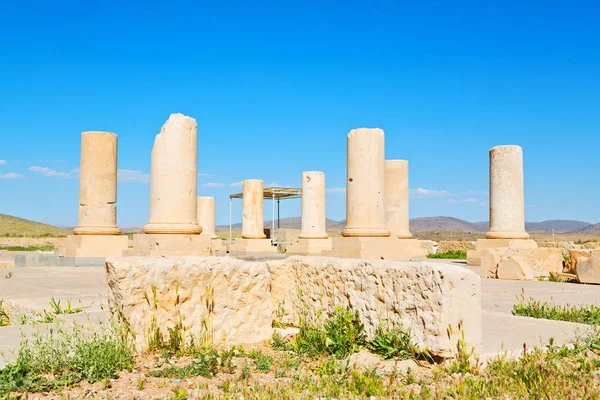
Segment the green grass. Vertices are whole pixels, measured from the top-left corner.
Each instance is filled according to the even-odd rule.
[[[96,332],[85,332],[79,327],[68,331],[60,328],[51,330],[47,336],[38,332],[34,334],[31,340],[24,340],[21,344],[16,360],[0,371],[0,398],[12,392],[33,392],[56,391],[68,387],[81,381],[96,382],[106,379],[118,377],[118,372],[133,367],[134,362],[132,345],[121,327],[115,324]]]
[[[0,326],[6,326],[10,325],[10,319],[7,312],[4,309],[3,304],[3,300],[0,300]]]
[[[513,315],[552,320],[572,322],[593,325],[600,325],[600,308],[593,305],[587,305],[583,306],[575,305],[559,306],[546,302],[540,302],[533,299],[526,301],[521,295],[519,303],[514,305],[512,312]]]
[[[43,245],[39,245],[21,246],[8,246],[0,245],[0,250],[13,251],[53,251],[56,247],[52,244],[47,244]]]
[[[461,259],[466,260],[467,258],[467,252],[463,251],[449,251],[447,252],[437,253],[433,254],[429,254],[428,253],[427,258],[432,259]]]

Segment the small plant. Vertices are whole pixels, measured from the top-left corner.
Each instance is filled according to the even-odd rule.
[[[137,388],[140,392],[141,391],[144,389],[146,382],[146,378],[143,376],[137,378]]]
[[[184,400],[188,399],[188,394],[186,390],[178,386],[179,387],[174,388],[173,391],[173,396],[169,399],[172,400]]]
[[[448,252],[436,253],[429,254],[428,253],[427,258],[432,259],[457,259],[466,260],[467,258],[467,252],[465,251],[446,251]]]
[[[364,326],[360,321],[358,311],[353,312],[348,308],[336,306],[332,313],[326,321],[325,326],[325,331],[330,341],[327,346],[328,353],[341,358],[359,351],[366,343],[366,336],[364,332]]]
[[[253,351],[249,353],[249,357],[254,360],[255,364],[256,370],[260,372],[270,372],[274,359],[270,356],[262,353],[259,351]]]
[[[67,308],[63,309],[61,306],[61,302],[60,300],[56,301],[53,296],[50,301],[50,306],[54,315],[69,314],[73,314],[82,312],[82,308],[72,308],[71,300],[67,298]]]
[[[399,329],[391,329],[381,326],[376,329],[375,337],[367,344],[367,348],[372,352],[379,355],[384,359],[393,359],[406,360],[411,358],[415,352],[411,339],[410,333]]]
[[[12,270],[11,272],[9,272],[5,275],[5,279],[9,279],[12,278],[13,274]]]
[[[186,379],[198,376],[209,378],[215,377],[218,373],[220,364],[218,351],[213,350],[200,354],[198,360],[182,367],[176,366],[172,366],[161,370],[148,372],[148,375],[152,377],[158,377],[182,379]]]
[[[239,380],[246,381],[250,378],[251,372],[249,364],[244,364],[240,375]]]
[[[5,326],[10,325],[10,319],[7,312],[4,309],[3,304],[3,300],[0,300],[0,326]]]
[[[289,343],[288,344],[285,340],[279,333],[279,332],[275,331],[272,338],[271,346],[274,350],[279,351],[283,351],[292,349],[292,345],[291,347]]]

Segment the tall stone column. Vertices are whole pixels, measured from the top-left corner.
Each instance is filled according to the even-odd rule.
[[[385,160],[385,196],[387,227],[390,231],[391,235],[403,239],[407,239],[412,238],[409,228],[409,195],[408,172],[408,161],[404,160]]]
[[[202,230],[202,235],[208,236],[211,238],[216,238],[217,236],[215,230],[215,201],[214,197],[201,196],[197,198],[197,209],[198,223]]]
[[[243,181],[243,209],[242,232],[241,237],[245,239],[264,239],[267,237],[264,233],[264,202],[263,193],[264,185],[262,180],[252,179]]]
[[[342,233],[343,237],[385,237],[390,236],[390,232],[386,227],[385,204],[384,198],[385,194],[384,133],[381,129],[360,128],[350,131],[347,140],[347,179],[346,210],[346,226]]]
[[[320,171],[304,171],[302,174],[302,206],[301,233],[297,236],[301,239],[324,239],[329,238],[326,229],[326,215],[325,192],[325,174]]]
[[[80,189],[78,217],[78,225],[74,230],[74,235],[119,235],[120,231],[116,224],[117,178],[117,135],[109,132],[90,131],[83,132],[81,137],[80,172]]]
[[[526,239],[530,237],[525,230],[524,205],[524,184],[522,147],[514,145],[496,146],[490,150],[490,228],[485,237],[489,239]]]
[[[148,224],[143,227],[143,233],[174,234],[198,234],[202,232],[197,220],[197,124],[195,119],[179,114],[172,114],[163,126],[160,133],[156,136],[151,158],[150,199],[150,214]]]

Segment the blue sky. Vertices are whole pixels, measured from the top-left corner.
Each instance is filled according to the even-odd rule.
[[[348,2],[327,1],[315,2],[158,2],[150,1],[46,2],[3,2],[0,10],[0,212],[71,227],[77,219],[80,132],[88,130],[106,130],[119,134],[118,222],[122,227],[143,225],[148,219],[150,153],[154,137],[171,113],[181,112],[197,119],[199,127],[198,194],[216,196],[218,224],[228,223],[228,194],[241,190],[234,184],[248,178],[261,178],[268,184],[299,186],[302,170],[322,170],[327,174],[329,219],[344,219],[346,133],[357,127],[380,127],[386,132],[386,157],[410,160],[411,217],[446,215],[476,221],[488,219],[488,149],[499,144],[520,144],[525,150],[526,220],[571,219],[599,222],[600,78],[600,4],[592,1],[396,2],[392,1]],[[298,216],[299,200],[282,203],[282,216]],[[235,202],[234,220],[241,220],[240,202]]]

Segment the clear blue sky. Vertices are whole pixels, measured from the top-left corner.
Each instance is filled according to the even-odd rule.
[[[354,127],[380,127],[386,132],[386,157],[410,160],[411,217],[446,215],[476,221],[488,219],[488,149],[499,144],[520,144],[525,150],[526,220],[571,219],[599,222],[600,112],[600,6],[597,1],[503,1],[405,2],[383,1],[238,2],[10,1],[0,7],[0,212],[71,227],[77,219],[80,132],[88,130],[107,130],[119,134],[119,158],[118,219],[121,226],[139,226],[148,221],[149,186],[147,182],[153,139],[170,113],[180,112],[197,118],[199,129],[199,194],[216,196],[219,224],[228,223],[228,194],[240,190],[230,185],[247,178],[262,178],[266,184],[300,185],[301,170],[323,170],[328,184],[328,218],[345,218],[344,188],[346,135]],[[299,216],[299,201],[282,202],[283,216]],[[241,220],[240,202],[234,208],[234,220]]]

